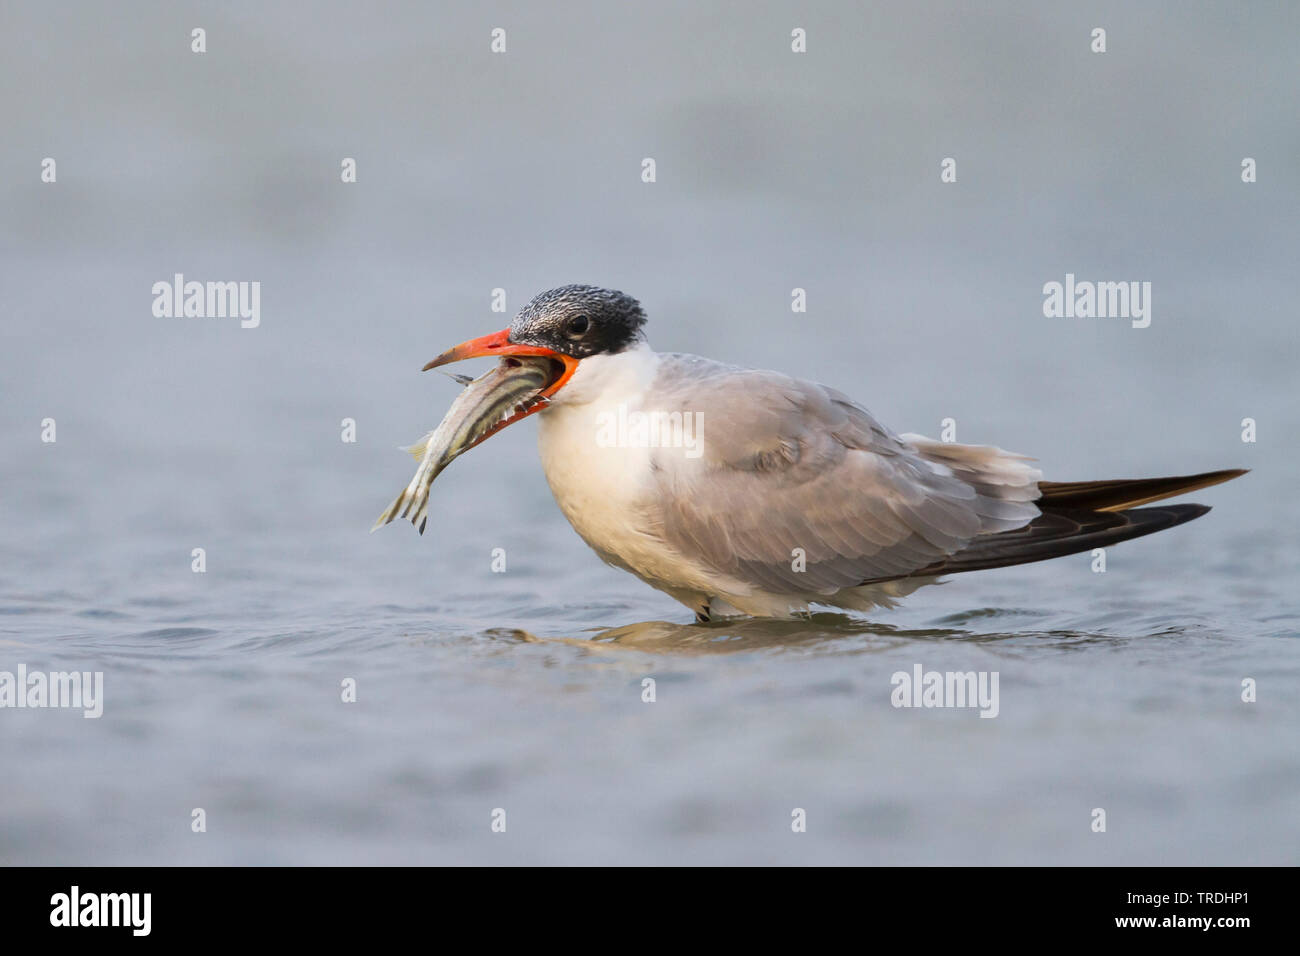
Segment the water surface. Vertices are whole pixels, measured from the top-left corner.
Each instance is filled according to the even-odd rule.
[[[382,18],[328,3],[306,17],[253,5],[16,5],[0,14],[3,328],[0,356],[0,669],[104,671],[105,712],[0,710],[0,861],[8,863],[1295,863],[1300,844],[1296,456],[1300,428],[1293,284],[1297,254],[1295,11],[1268,10],[1244,21],[1230,4],[1109,9],[1110,54],[1087,53],[1087,24],[1065,12],[828,5],[804,12],[809,54],[787,52],[791,13],[782,5],[671,4],[645,8],[391,5]],[[369,525],[411,475],[404,446],[437,422],[457,386],[417,369],[447,346],[506,324],[489,306],[492,288],[506,288],[511,311],[540,289],[576,280],[623,288],[646,303],[654,345],[812,377],[856,396],[893,428],[935,434],[953,416],[960,438],[1034,454],[1054,480],[1253,468],[1247,478],[1193,495],[1216,509],[1193,524],[1111,549],[1104,575],[1085,556],[958,577],[877,615],[692,625],[690,612],[591,555],[550,501],[526,421],[458,460],[435,484],[428,534]],[[1153,324],[1043,318],[1041,286],[1066,275],[1154,283]],[[262,324],[154,318],[150,286],[174,275],[262,282]],[[890,675],[915,667],[1000,673],[1000,714],[892,708]],[[509,27],[509,55],[487,54],[489,27]],[[939,159],[958,157],[958,184],[938,185]],[[190,54],[188,29],[206,25],[210,52]],[[1259,158],[1259,183],[1239,182],[1243,155]],[[359,183],[338,182],[341,157],[358,159]],[[45,155],[58,158],[57,185],[37,178]],[[790,313],[793,287],[808,289],[808,313]],[[644,156],[658,159],[658,182],[639,181]],[[792,809],[807,811],[807,833],[791,833]],[[57,420],[57,443],[40,442],[44,418]],[[1091,832],[1093,808],[1107,810],[1107,833]],[[192,809],[207,811],[207,833],[191,832]],[[1257,420],[1258,442],[1240,441],[1245,417]],[[357,442],[340,441],[343,418],[357,421]]]

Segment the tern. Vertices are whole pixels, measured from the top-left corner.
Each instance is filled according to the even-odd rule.
[[[462,404],[492,418],[447,422],[412,450],[426,465],[378,523],[403,515],[422,529],[430,471],[512,423],[538,413],[540,458],[554,498],[573,528],[604,561],[624,569],[693,610],[701,623],[720,616],[796,617],[820,605],[860,611],[886,606],[944,575],[1029,563],[1099,548],[1180,525],[1209,511],[1200,504],[1146,505],[1245,474],[1239,468],[1180,477],[1072,482],[1044,482],[1032,459],[991,446],[950,443],[892,431],[840,390],[775,372],[742,368],[687,354],[655,352],[645,336],[646,315],[638,301],[621,292],[587,285],[567,285],[534,296],[506,329],[456,345],[426,364],[425,370],[472,358],[500,358],[501,373],[471,383],[484,390]],[[494,389],[508,389],[513,367],[532,377],[499,399]]]

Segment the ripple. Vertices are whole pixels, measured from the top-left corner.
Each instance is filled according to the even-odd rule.
[[[1042,618],[1048,616],[1048,612],[1040,609],[986,607],[949,614],[931,621],[934,625],[945,626],[961,625],[970,621],[1019,617]]]
[[[183,645],[204,641],[221,634],[218,630],[199,627],[166,627],[168,628],[153,629],[120,636],[113,643],[127,642],[164,643],[171,645]]]
[[[112,620],[126,620],[131,618],[131,615],[105,608],[93,608],[76,612],[76,616],[93,619]]]

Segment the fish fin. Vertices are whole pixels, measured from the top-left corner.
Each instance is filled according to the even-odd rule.
[[[417,510],[410,518],[412,525],[416,527],[420,535],[423,535],[425,528],[427,524],[429,499],[427,493],[420,502]]]
[[[400,450],[404,451],[410,454],[418,461],[422,461],[428,447],[428,444],[435,432],[431,431],[423,436],[419,441],[409,446],[400,447]]]
[[[371,533],[392,522],[396,516],[398,509],[403,503],[408,492],[405,489],[380,516],[370,530]]]
[[[370,530],[371,533],[388,524],[393,520],[397,506],[401,499],[393,502],[378,518]]]
[[[422,515],[427,521],[428,485],[424,485],[422,494],[415,482],[407,486],[379,517],[371,529],[371,533],[399,517],[406,518],[423,533]]]

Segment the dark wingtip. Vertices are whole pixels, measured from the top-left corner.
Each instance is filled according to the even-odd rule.
[[[976,539],[970,546],[943,560],[902,577],[925,577],[1010,566],[1051,559],[1111,545],[1158,532],[1189,522],[1210,512],[1211,506],[1195,503],[1183,503],[1125,510],[1121,512],[1066,509],[1044,513],[1024,527]],[[875,583],[893,579],[885,577],[868,580],[862,583]]]
[[[1200,487],[1207,487],[1232,480],[1248,473],[1251,469],[1223,469],[1188,477],[1192,480],[1199,480],[1205,483]]]

